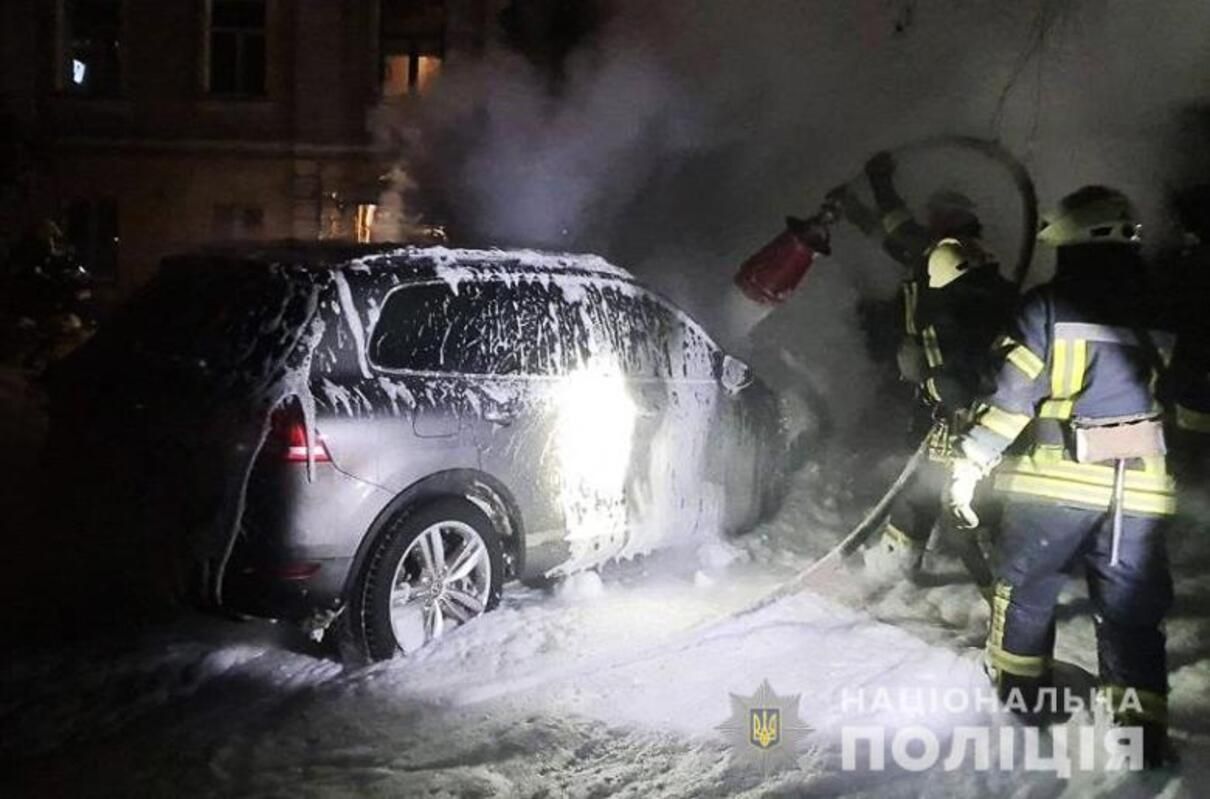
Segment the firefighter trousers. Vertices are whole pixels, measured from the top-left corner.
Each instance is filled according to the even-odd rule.
[[[1167,667],[1162,622],[1174,599],[1164,535],[1167,521],[1164,517],[1124,516],[1118,565],[1111,565],[1112,517],[1108,512],[1011,500],[1004,507],[998,544],[997,577],[988,642],[988,659],[998,674],[1019,678],[1044,680],[1049,676],[1055,638],[1056,601],[1067,578],[1082,565],[1094,611],[1101,685],[1110,690],[1132,688],[1151,706],[1155,717],[1163,717],[1167,685]]]
[[[893,502],[888,518],[887,530],[893,538],[903,539],[904,544],[923,549],[927,543],[932,530],[942,511],[941,498],[949,478],[949,465],[926,459]]]

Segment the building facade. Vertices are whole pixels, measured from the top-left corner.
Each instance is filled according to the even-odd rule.
[[[448,58],[480,49],[498,10],[491,0],[5,0],[2,91],[6,117],[29,168],[18,168],[17,202],[6,209],[8,230],[56,218],[82,259],[119,296],[147,279],[163,255],[214,241],[335,238],[368,240],[384,227],[378,201],[391,187],[393,162],[399,156],[377,144],[367,121],[385,104],[405,104],[441,85],[435,80]]]

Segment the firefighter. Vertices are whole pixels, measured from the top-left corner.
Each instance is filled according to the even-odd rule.
[[[986,657],[990,675],[1011,709],[1038,709],[1039,689],[1051,685],[1056,601],[1070,571],[1082,564],[1094,607],[1101,691],[1118,724],[1143,727],[1145,760],[1154,766],[1166,757],[1167,670],[1162,622],[1174,596],[1164,541],[1165,520],[1175,511],[1174,484],[1167,468],[1156,386],[1172,336],[1153,331],[1140,294],[1142,270],[1135,211],[1125,196],[1112,189],[1090,185],[1064,198],[1056,212],[1044,218],[1038,240],[1057,249],[1055,278],[1026,295],[1008,335],[998,343],[1003,359],[993,391],[977,407],[971,428],[959,437],[949,492],[950,510],[961,528],[979,524],[971,505],[976,484],[997,466],[994,484],[1005,500],[997,543],[996,579]],[[1013,707],[1014,691],[1026,700]]]
[[[986,379],[988,354],[995,335],[1001,331],[1016,295],[1013,286],[1001,277],[996,262],[980,243],[981,225],[970,200],[961,194],[945,191],[934,194],[927,203],[927,226],[916,222],[896,190],[893,179],[895,164],[890,154],[881,153],[868,160],[865,170],[881,219],[844,188],[831,192],[830,199],[856,226],[868,234],[883,231],[883,248],[908,271],[901,288],[902,312],[895,315],[901,328],[896,360],[901,379],[913,387],[917,400],[912,427],[913,437],[928,435],[928,459],[895,500],[879,541],[865,551],[867,570],[877,578],[917,575],[931,531],[942,514],[941,496],[949,475],[950,438]],[[977,582],[985,584],[991,580],[980,557],[970,559],[963,555]]]
[[[1198,184],[1177,193],[1172,201],[1184,240],[1180,251],[1167,261],[1155,280],[1162,285],[1166,311],[1174,321],[1178,334],[1178,351],[1174,357],[1172,381],[1177,400],[1174,409],[1172,452],[1174,469],[1178,469],[1184,485],[1191,489],[1202,489],[1210,475],[1210,317],[1205,312],[1210,296],[1210,184]]]

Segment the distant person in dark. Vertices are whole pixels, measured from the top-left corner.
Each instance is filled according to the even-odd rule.
[[[1202,490],[1210,476],[1210,184],[1198,184],[1175,193],[1172,204],[1183,240],[1179,249],[1162,259],[1152,278],[1152,282],[1166,316],[1174,321],[1178,342],[1171,375],[1172,391],[1178,397],[1174,409],[1172,452],[1175,467],[1184,486]]]
[[[21,365],[39,372],[49,363],[61,357],[87,339],[95,323],[91,276],[76,257],[62,230],[55,221],[46,218],[25,235],[12,252],[9,274],[5,276],[4,307],[6,357],[19,360]]]

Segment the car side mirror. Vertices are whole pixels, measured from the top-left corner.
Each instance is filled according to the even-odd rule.
[[[725,391],[732,395],[737,394],[753,382],[753,377],[750,367],[742,361],[730,355],[724,354],[718,368],[718,380]]]

